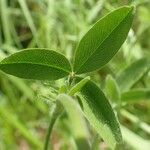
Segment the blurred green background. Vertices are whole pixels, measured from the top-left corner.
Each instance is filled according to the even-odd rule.
[[[89,74],[96,83],[105,91],[118,115],[122,128],[123,135],[125,143],[116,149],[120,150],[150,150],[150,74],[148,65],[142,65],[142,61],[137,61],[142,58],[150,58],[150,0],[0,0],[0,60],[8,55],[25,48],[39,47],[52,49],[63,53],[72,61],[72,55],[79,40],[98,19],[118,7],[124,5],[136,5],[136,13],[132,28],[125,43],[117,54],[102,70]],[[44,82],[23,80],[0,72],[0,150],[35,150],[42,149],[47,128],[51,113],[52,104],[50,100],[56,93],[55,90],[57,90],[64,81],[60,80],[53,82]],[[74,142],[69,130],[67,116],[63,115],[56,124],[53,131],[52,140],[54,150],[74,150]],[[106,78],[108,74],[112,76],[114,81],[117,81],[117,77],[120,72],[123,72],[126,67],[130,66],[133,62],[137,63],[124,76],[123,80],[120,79],[118,85],[123,101],[119,102],[119,103],[109,96],[109,91],[115,89],[110,87],[107,89],[107,82]],[[104,150],[108,149],[107,145],[99,138],[98,143],[98,149]],[[90,134],[89,141],[93,140],[95,133],[88,124]],[[139,77],[136,70],[141,67],[140,73]],[[119,84],[123,83],[125,86],[124,91]]]

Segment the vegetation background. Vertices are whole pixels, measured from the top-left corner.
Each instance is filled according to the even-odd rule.
[[[109,98],[112,105],[118,114],[119,120],[121,124],[122,132],[125,144],[117,149],[128,150],[134,149],[139,150],[150,150],[150,74],[149,70],[150,64],[144,63],[145,59],[150,57],[150,0],[0,0],[0,60],[8,55],[25,48],[38,47],[47,48],[58,51],[65,54],[70,60],[73,53],[78,42],[87,30],[101,17],[110,11],[122,5],[136,5],[136,14],[132,28],[125,43],[115,57],[101,70],[90,74],[93,80],[103,89]],[[23,80],[0,72],[0,150],[29,150],[42,149],[46,132],[51,114],[52,105],[50,99],[63,81],[59,80],[55,82],[44,82]],[[53,131],[52,140],[54,150],[66,150],[73,149],[74,144],[68,125],[67,115],[63,114],[57,122]],[[107,145],[99,138],[97,144],[100,149],[104,150],[108,149]],[[88,123],[90,135],[89,140],[93,140],[96,135]],[[118,86],[115,91],[114,85]],[[122,79],[120,76],[121,71]]]

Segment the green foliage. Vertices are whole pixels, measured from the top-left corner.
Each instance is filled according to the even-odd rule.
[[[142,139],[142,138],[131,131],[125,127],[122,126],[121,129],[122,127],[122,131],[124,138],[127,140],[125,141],[131,145],[133,146],[131,147],[137,150],[142,150],[140,149],[149,150],[150,144],[150,142],[147,140]]]
[[[103,18],[98,21],[85,35],[81,40],[77,48],[75,56],[74,66],[74,70],[72,71],[70,64],[66,57],[54,51],[42,48],[38,49],[31,48],[16,53],[9,56],[1,61],[0,65],[0,69],[8,74],[27,79],[46,80],[54,80],[62,78],[68,75],[69,84],[71,85],[74,78],[78,80],[76,74],[84,73],[99,69],[109,61],[117,52],[125,40],[131,26],[133,18],[133,7],[125,6],[113,11]],[[87,119],[97,132],[112,149],[115,149],[116,145],[120,144],[122,141],[121,130],[120,132],[119,124],[111,106],[108,100],[101,90],[96,86],[93,82],[89,81],[90,77],[88,77],[78,82],[72,88],[68,87],[69,91],[69,95],[73,96],[79,92],[80,102],[83,111]],[[55,122],[57,118],[61,112],[62,108],[57,102],[59,100],[62,104],[66,111],[70,119],[70,121],[73,125],[71,130],[74,137],[76,141],[78,149],[84,149],[82,148],[91,149],[86,139],[86,131],[81,131],[80,128],[84,128],[83,120],[80,116],[80,121],[76,121],[79,116],[77,106],[69,96],[65,95],[59,95],[56,99],[56,107],[52,115],[45,143],[44,149],[47,150],[48,148],[48,142]],[[23,11],[27,10],[26,16],[31,26],[31,19],[27,9],[26,4],[19,1],[22,7]],[[33,23],[31,29],[34,30]],[[71,120],[73,116],[75,120]],[[66,90],[61,90],[62,92]]]
[[[82,109],[86,117],[94,128],[113,150],[116,146],[116,145],[122,142],[122,138],[120,130],[118,121],[117,120],[109,102],[104,94],[93,82],[89,81],[88,81],[84,87],[81,90],[79,97],[81,101],[82,105]]]
[[[96,70],[100,68],[110,61],[112,58],[117,52],[125,40],[126,38],[132,23],[133,17],[133,7],[122,7],[112,12],[98,21],[85,35],[81,40],[77,48],[75,55],[74,68],[74,72],[78,74],[89,72]]]
[[[147,58],[143,58],[139,60],[138,60],[126,68],[118,75],[116,80],[119,86],[121,91],[125,91],[131,88],[145,73],[149,70],[150,64],[148,59]]]
[[[20,119],[18,119],[11,114],[11,112],[7,111],[6,113],[5,109],[1,106],[0,107],[0,116],[1,116],[12,126],[18,128],[18,129],[25,138],[34,146],[38,149],[42,148],[42,143],[35,138],[33,137],[31,133],[27,131],[27,128],[18,120]]]
[[[112,101],[119,102],[121,97],[120,94],[120,90],[115,80],[112,76],[108,75],[106,79],[105,88],[106,93],[108,98]]]
[[[62,78],[68,75],[71,69],[71,67],[68,60],[62,55],[54,51],[46,49],[27,49],[14,54],[8,57],[1,61],[0,65],[0,69],[9,74],[17,76],[22,78],[29,79],[48,80],[55,80],[61,78]]]
[[[47,150],[49,145],[51,150],[57,148],[63,150],[70,149],[74,150],[87,149],[95,150],[102,149],[104,150],[109,149],[124,150],[129,150],[133,149],[138,150],[149,150],[150,128],[150,103],[149,99],[150,79],[149,69],[150,43],[150,0],[131,1],[77,0],[48,0],[40,1],[34,0],[30,1],[26,0],[16,0],[10,1],[4,0],[0,0],[0,60],[2,60],[0,67],[3,72],[0,71],[0,149],[43,149]],[[130,4],[136,5],[136,13],[132,28],[129,32],[134,14],[134,8]],[[4,73],[4,72],[27,79],[34,79],[37,81],[31,80],[23,80]],[[99,18],[109,12],[110,13],[99,20]],[[27,54],[33,50],[35,55]],[[45,136],[45,144],[41,142]],[[21,64],[17,64],[18,58]],[[26,54],[23,58],[19,56]],[[78,77],[82,79],[77,82]],[[98,70],[92,73],[87,72]],[[124,142],[121,145],[122,137]],[[78,75],[83,73],[88,73],[83,75]],[[30,61],[26,61],[30,57]],[[97,22],[93,27],[94,22]],[[20,61],[25,59],[25,62]],[[10,62],[3,62],[5,60]],[[26,49],[22,51],[18,50]]]
[[[80,81],[79,83],[75,84],[75,86],[73,86],[70,90],[68,94],[72,96],[81,90],[81,89],[90,79],[89,75],[88,77],[85,78]]]
[[[122,93],[121,98],[122,101],[130,103],[128,102],[134,102],[141,101],[150,100],[150,90],[148,89],[135,89],[133,90],[132,90]]]
[[[71,123],[70,130],[74,138],[77,145],[77,149],[85,149],[90,150],[90,146],[88,141],[87,139],[89,135],[88,130],[86,126],[85,119],[84,119],[80,108],[76,101],[67,95],[63,94],[60,94],[59,96],[58,94],[57,101],[62,104],[64,108],[67,113],[69,119],[70,125]]]

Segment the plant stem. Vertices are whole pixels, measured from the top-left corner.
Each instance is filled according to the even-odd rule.
[[[70,72],[72,73],[69,75],[68,81],[69,85],[71,85],[73,80],[75,76],[74,72]]]
[[[49,142],[52,131],[54,124],[56,120],[57,119],[52,116],[51,120],[50,121],[49,127],[47,131],[46,140],[45,141],[44,150],[48,150]]]
[[[54,108],[52,112],[50,121],[49,126],[48,128],[46,137],[44,146],[44,150],[48,150],[49,144],[50,139],[53,127],[57,119],[60,115],[62,111],[62,107],[58,104],[55,104]]]

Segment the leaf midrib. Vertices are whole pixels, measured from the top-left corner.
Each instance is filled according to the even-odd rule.
[[[107,35],[101,43],[97,46],[93,52],[94,53],[90,53],[92,54],[83,62],[85,63],[82,63],[82,64],[78,70],[75,72],[78,73],[78,72],[82,67],[90,58],[91,56],[92,58],[92,56],[97,50],[104,42],[106,39],[107,41],[107,39],[114,31],[124,20],[127,16],[128,16],[129,12],[131,12],[132,9],[130,10],[129,11],[126,16],[126,17],[125,17],[119,22],[115,28],[112,28],[114,29],[110,32],[111,33]],[[102,19],[103,19],[103,18],[102,17]]]
[[[66,70],[62,68],[50,65],[38,63],[26,62],[21,62],[19,63],[15,62],[13,63],[0,63],[0,67],[2,65],[7,65],[20,64],[29,64],[43,66],[53,68],[59,70],[61,70],[67,73],[71,72],[68,70]]]

